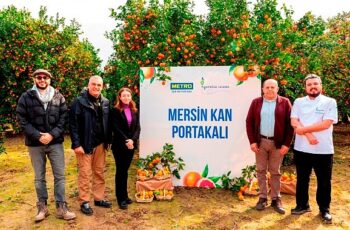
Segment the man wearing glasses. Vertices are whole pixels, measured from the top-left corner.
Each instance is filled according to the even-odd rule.
[[[54,178],[54,195],[56,203],[56,217],[62,219],[69,220],[73,219],[77,216],[68,209],[65,197],[65,163],[63,147],[63,143],[64,139],[63,134],[66,117],[67,107],[63,95],[57,90],[50,86],[52,76],[51,73],[43,69],[38,69],[33,74],[33,79],[34,83],[33,87],[22,94],[18,102],[16,112],[20,125],[24,132],[25,136],[25,143],[28,147],[29,153],[35,176],[35,187],[38,201],[37,202],[38,212],[35,218],[36,223],[43,220],[49,215],[47,204],[48,195],[45,176],[46,172],[46,162],[48,157],[50,161]]]
[[[291,123],[296,133],[294,149],[294,156],[297,173],[296,202],[296,208],[292,209],[291,214],[298,215],[311,211],[309,204],[309,196],[308,192],[310,176],[313,168],[317,179],[317,189],[316,198],[322,220],[326,223],[332,223],[332,217],[330,213],[331,191],[331,183],[333,159],[334,149],[332,136],[333,128],[333,124],[337,123],[338,119],[337,114],[337,104],[335,99],[322,95],[322,82],[320,77],[314,74],[310,74],[305,77],[304,82],[305,89],[307,96],[295,100],[291,114]]]

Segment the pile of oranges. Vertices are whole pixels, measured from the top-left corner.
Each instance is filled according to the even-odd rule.
[[[296,175],[293,173],[284,172],[281,177],[281,182],[283,182],[296,181]]]
[[[152,201],[154,196],[153,195],[153,191],[149,191],[143,190],[144,191],[137,192],[135,195],[137,201],[140,202],[150,202]]]
[[[251,182],[240,187],[240,189],[237,193],[237,196],[239,200],[243,201],[244,199],[244,195],[252,195],[254,196],[259,194],[259,188],[258,183],[256,178],[254,178]]]
[[[173,190],[159,189],[155,190],[154,189],[154,194],[158,201],[159,200],[170,200],[172,199],[174,195]]]
[[[137,179],[142,181],[147,180],[153,177],[153,172],[151,170],[141,169],[137,169]]]
[[[170,177],[171,173],[171,172],[169,168],[170,167],[165,167],[163,168],[158,170],[155,175],[156,178],[161,178]]]

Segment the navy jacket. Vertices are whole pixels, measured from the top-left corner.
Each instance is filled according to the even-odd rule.
[[[97,118],[97,114],[92,103],[88,100],[88,92],[84,91],[81,96],[77,97],[73,102],[70,109],[69,116],[70,133],[72,144],[72,149],[82,146],[86,154],[91,154],[94,148],[93,144],[93,140],[94,136],[93,129]],[[110,137],[109,133],[110,128],[108,127],[109,115],[109,100],[101,95],[101,99],[103,127],[104,135],[102,139],[106,140],[104,144],[108,144]]]

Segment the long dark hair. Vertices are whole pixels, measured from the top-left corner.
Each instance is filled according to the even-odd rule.
[[[118,109],[119,111],[123,111],[122,104],[122,103],[119,98],[120,97],[122,92],[126,91],[130,93],[132,97],[132,92],[129,88],[125,87],[122,88],[118,91],[114,106],[114,108]],[[132,98],[129,104],[129,106],[132,112],[136,113],[138,110],[136,106],[136,104],[133,100]]]

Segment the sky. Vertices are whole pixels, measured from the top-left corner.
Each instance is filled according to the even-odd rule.
[[[76,19],[81,26],[82,38],[87,38],[99,51],[99,57],[103,60],[102,65],[103,67],[107,62],[109,56],[113,53],[112,42],[105,37],[105,33],[112,31],[116,24],[116,21],[110,17],[110,8],[117,9],[117,7],[126,3],[126,0],[69,0],[0,0],[0,9],[8,6],[13,5],[21,9],[25,8],[30,11],[32,16],[37,19],[40,6],[47,6],[47,14],[50,16],[54,16],[58,13],[60,17],[66,18],[66,24],[69,24],[70,20]],[[284,2],[289,8],[291,7],[294,11],[294,17],[296,20],[303,16],[306,12],[310,11],[315,15],[326,19],[344,11],[350,11],[350,0],[277,0],[280,7]],[[205,4],[205,0],[194,0],[194,13],[199,14],[205,14],[207,11],[207,7]]]

